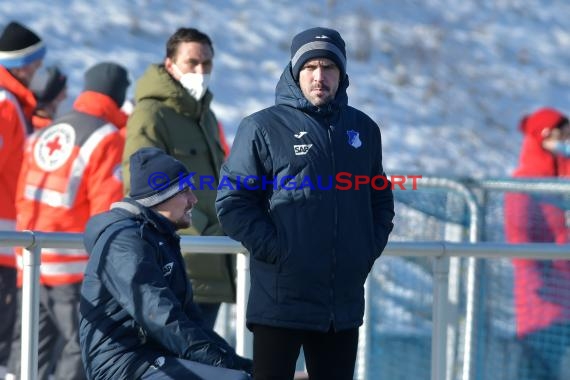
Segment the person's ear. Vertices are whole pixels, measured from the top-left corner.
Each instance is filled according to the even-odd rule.
[[[549,128],[544,128],[541,132],[541,136],[542,138],[546,138],[550,136],[551,132],[551,129]]]
[[[164,61],[164,66],[167,72],[174,78],[178,80],[179,78],[179,74],[178,76],[177,70],[174,69],[173,64],[174,66],[174,62],[171,58],[167,57],[166,57]]]

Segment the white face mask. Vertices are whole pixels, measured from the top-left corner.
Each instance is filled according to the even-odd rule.
[[[183,74],[179,68],[175,64],[171,65],[174,67],[180,77],[179,81],[183,87],[187,90],[190,95],[197,100],[201,100],[205,93],[208,87],[210,80],[211,74],[188,73]]]

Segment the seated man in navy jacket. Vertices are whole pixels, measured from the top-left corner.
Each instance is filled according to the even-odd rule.
[[[192,289],[187,277],[176,231],[191,225],[191,211],[197,200],[189,187],[189,182],[180,179],[188,178],[189,171],[182,163],[157,148],[141,148],[130,157],[130,197],[112,205],[110,211],[95,216],[89,221],[85,233],[85,246],[90,255],[81,292],[80,317],[80,339],[83,362],[88,378],[93,380],[114,379],[211,379],[246,380],[252,367],[252,361],[238,356],[230,345],[214,332],[203,327],[200,313],[193,302]]]

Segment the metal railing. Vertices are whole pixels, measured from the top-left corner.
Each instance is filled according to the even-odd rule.
[[[21,380],[36,380],[38,376],[38,341],[39,299],[39,270],[41,262],[41,248],[83,248],[83,234],[71,233],[49,233],[29,231],[16,232],[12,231],[0,231],[0,246],[6,246],[23,247],[23,281],[22,294],[21,369]],[[237,275],[236,352],[241,355],[252,357],[252,336],[245,326],[245,310],[249,288],[249,266],[245,248],[239,243],[226,237],[202,237],[184,236],[181,240],[181,247],[183,251],[188,252],[216,254],[238,254],[237,261]]]
[[[557,246],[550,244],[539,244],[517,245],[490,243],[476,244],[441,242],[410,243],[389,243],[384,254],[400,256],[433,257],[434,291],[431,380],[444,380],[450,376],[446,358],[453,358],[447,338],[448,330],[448,310],[450,306],[449,269],[449,257],[468,257],[465,336],[463,357],[462,380],[473,379],[473,367],[475,344],[477,293],[477,258],[503,257],[554,258],[570,259],[570,249],[566,246]],[[0,232],[0,246],[24,246],[24,279],[22,313],[22,379],[37,379],[37,361],[39,298],[39,269],[41,248],[83,248],[82,234],[47,233],[27,231],[23,232]],[[525,192],[570,193],[570,181],[513,179],[462,180],[437,177],[424,177],[418,183],[421,188],[441,189],[459,194],[466,203],[468,211],[468,238],[470,243],[479,242],[484,217],[482,204],[486,201],[485,192],[491,190]],[[252,357],[252,336],[245,326],[245,313],[249,288],[249,263],[245,248],[238,243],[226,237],[196,237],[186,236],[181,239],[181,247],[184,252],[195,252],[215,254],[237,254],[236,350],[239,354]],[[369,313],[367,308],[362,328],[357,367],[359,378],[367,379],[371,333]],[[482,202],[475,196],[474,189],[483,190]],[[367,306],[370,297],[367,286]]]
[[[468,239],[470,243],[479,242],[481,233],[482,214],[478,199],[470,187],[457,179],[423,176],[419,184],[421,188],[441,189],[453,192],[461,196],[467,206],[468,212]],[[474,257],[469,257],[467,267],[467,282],[465,334],[463,369],[463,380],[470,380],[472,371],[471,366],[474,353],[476,322],[474,310],[477,306],[477,276],[479,264]],[[444,291],[441,287],[445,283],[445,302],[447,302],[449,293],[449,261],[436,260],[433,267],[434,277],[439,277],[440,282],[435,281],[434,298],[434,303],[444,301],[436,299],[444,296]],[[454,326],[448,326],[449,321],[447,317],[448,313],[440,311],[436,314],[434,308],[433,323],[433,334],[449,329],[453,330]],[[447,367],[447,360],[442,361],[438,360],[432,363],[431,372],[431,379],[446,379],[450,371]],[[432,352],[444,352],[449,357],[453,357],[455,353],[447,350],[453,350],[454,344],[448,342],[446,333],[446,340],[432,339]]]
[[[459,195],[467,205],[468,213],[468,242],[475,243],[481,241],[484,226],[485,216],[484,212],[488,191],[501,191],[533,193],[542,193],[566,195],[570,194],[570,180],[562,178],[499,178],[491,179],[453,178],[422,176],[418,184],[419,189],[429,188],[446,190]],[[477,325],[476,310],[480,301],[478,280],[480,269],[480,263],[476,260],[477,256],[468,256],[467,268],[465,328],[465,334],[463,355],[462,380],[470,380],[474,378],[474,368],[472,364],[475,360],[477,349],[477,341],[476,337]],[[432,380],[436,379],[447,380],[451,379],[451,367],[446,368],[446,361],[437,360],[432,362],[431,375]],[[432,356],[436,352],[447,352],[448,359],[454,357],[454,344],[448,341],[441,341],[432,336]],[[445,270],[445,282],[448,286],[445,299],[449,301],[449,295],[453,290],[449,288],[449,262],[441,262],[435,261],[433,268],[434,279],[442,275]],[[433,329],[434,334],[446,328],[448,322],[447,313],[442,313],[436,316],[434,308]],[[443,289],[440,289],[441,283],[435,282],[434,297],[443,296]],[[367,321],[365,317],[363,332],[369,331],[366,325]],[[453,332],[453,323],[449,327]],[[397,185],[394,190],[400,190]],[[364,343],[368,347],[368,340]],[[541,256],[536,258],[548,258]]]

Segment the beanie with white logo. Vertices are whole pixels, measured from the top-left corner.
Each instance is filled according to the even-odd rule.
[[[315,27],[299,33],[293,38],[291,46],[291,61],[292,73],[295,80],[298,80],[300,70],[307,61],[311,59],[322,58],[327,58],[335,62],[341,73],[341,80],[346,74],[346,57],[345,42],[337,31],[332,29],[320,27]]]

